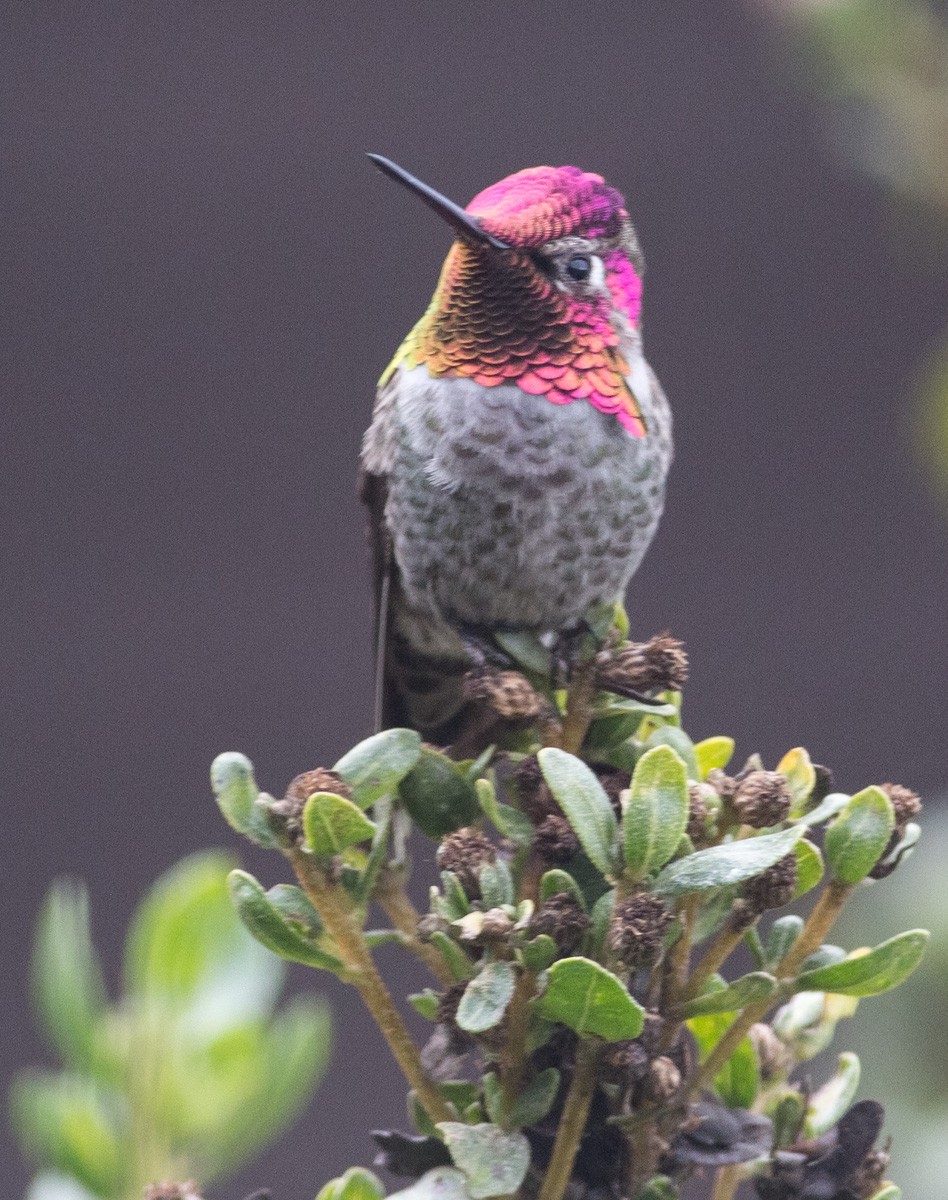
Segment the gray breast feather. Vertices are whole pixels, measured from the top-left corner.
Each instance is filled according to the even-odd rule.
[[[645,438],[634,438],[614,419],[581,400],[562,406],[525,393],[512,384],[487,389],[468,379],[435,379],[422,367],[396,373],[380,394],[362,455],[366,469],[388,477],[386,516],[407,601],[434,616],[475,626],[563,629],[578,623],[593,604],[619,598],[652,538],[662,509],[665,477],[671,458],[670,416],[661,388],[643,361],[637,372],[636,391],[649,432]]]

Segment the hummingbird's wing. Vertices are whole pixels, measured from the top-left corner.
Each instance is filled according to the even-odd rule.
[[[394,723],[392,711],[396,697],[387,685],[386,671],[387,643],[393,574],[397,573],[390,537],[384,517],[388,488],[385,476],[372,473],[363,467],[359,473],[358,494],[368,513],[368,530],[373,576],[373,590],[375,605],[375,675],[374,730],[378,732]]]

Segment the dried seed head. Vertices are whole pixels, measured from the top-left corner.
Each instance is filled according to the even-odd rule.
[[[534,824],[538,824],[548,815],[561,813],[546,783],[536,756],[530,755],[522,760],[514,770],[513,777],[522,810]]]
[[[593,765],[593,770],[607,795],[617,816],[621,816],[621,793],[629,788],[629,772],[602,765]]]
[[[719,796],[715,789],[707,783],[691,782],[688,789],[689,805],[689,813],[686,832],[691,841],[696,844],[700,842],[705,834],[707,821],[713,805],[719,802]]]
[[[600,1071],[604,1081],[621,1085],[631,1086],[639,1082],[649,1070],[649,1055],[639,1038],[606,1044],[600,1062]]]
[[[484,912],[479,941],[494,942],[507,939],[512,931],[514,922],[511,918],[503,909],[496,907]]]
[[[778,908],[790,902],[796,888],[798,875],[796,854],[791,852],[760,874],[744,882],[740,889],[740,898],[735,904],[735,910],[740,905],[744,905],[751,916],[751,921],[762,913],[771,909]],[[732,911],[732,923],[735,916]]]
[[[758,1059],[762,1078],[768,1082],[784,1076],[792,1064],[792,1056],[786,1045],[780,1040],[769,1025],[761,1021],[752,1025],[748,1033]]]
[[[202,1200],[197,1183],[193,1181],[179,1182],[161,1182],[153,1184],[145,1188],[143,1200]]]
[[[351,798],[351,789],[336,772],[321,767],[297,775],[289,784],[286,791],[286,799],[297,800],[303,803],[316,792],[328,792],[347,798]]]
[[[578,838],[566,817],[561,814],[553,813],[543,818],[537,826],[532,846],[540,858],[553,865],[565,865],[579,852],[580,846]]]
[[[707,774],[705,782],[713,788],[722,801],[732,798],[737,787],[737,780],[727,774],[721,768],[712,768]]]
[[[630,643],[614,651],[604,650],[596,657],[596,683],[604,690],[613,690],[621,694],[628,692],[643,693],[654,691],[681,690],[688,677],[688,660],[682,643],[666,631],[643,643]]]
[[[484,834],[474,828],[463,828],[443,838],[436,854],[436,861],[439,869],[454,872],[469,899],[477,899],[480,895],[479,873],[482,867],[496,862],[497,856],[495,847]]]
[[[551,896],[539,907],[530,924],[530,936],[548,935],[555,941],[561,953],[567,955],[577,948],[589,924],[589,918],[576,898],[571,893],[561,892]]]
[[[486,707],[504,721],[519,723],[528,723],[534,721],[549,707],[547,702],[521,673],[510,670],[500,670],[487,666],[470,672],[465,676],[464,689],[466,698]]]
[[[792,797],[786,778],[777,772],[760,770],[752,771],[739,781],[732,799],[732,805],[740,821],[755,828],[764,828],[777,824],[786,818],[791,808]]]
[[[901,829],[910,821],[914,820],[920,813],[922,809],[922,803],[920,797],[914,792],[908,788],[898,784],[885,783],[880,785],[881,789],[888,797],[893,805],[896,827]]]
[[[302,840],[302,812],[310,796],[318,792],[329,792],[349,798],[352,792],[338,774],[322,767],[298,774],[289,784],[284,798],[270,803],[267,810],[267,819],[272,829],[285,844],[298,845]]]
[[[642,1082],[642,1090],[644,1098],[652,1103],[661,1104],[672,1098],[678,1090],[681,1084],[681,1072],[672,1059],[666,1056],[660,1056],[653,1060]]]
[[[659,898],[647,892],[639,892],[622,901],[614,910],[608,937],[609,947],[623,965],[630,970],[649,967],[656,962],[661,953],[663,937],[673,919],[671,913]]]
[[[419,939],[424,942],[429,942],[433,934],[437,932],[447,932],[451,924],[444,918],[434,913],[430,913],[422,916],[418,923],[416,932]]]

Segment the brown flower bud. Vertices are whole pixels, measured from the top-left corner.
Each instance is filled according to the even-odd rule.
[[[579,851],[580,846],[578,838],[565,815],[553,813],[543,818],[537,826],[533,846],[537,854],[545,861],[554,865],[563,865],[569,862]]]
[[[567,955],[577,948],[590,923],[589,918],[576,898],[571,893],[561,892],[551,896],[539,907],[530,924],[530,934],[534,937],[544,934],[552,938],[562,954]]]
[[[757,1056],[763,1080],[768,1082],[785,1075],[792,1063],[792,1056],[786,1045],[779,1039],[770,1026],[761,1021],[751,1026],[748,1034]]]
[[[504,721],[519,723],[528,723],[534,721],[549,707],[548,703],[532,686],[525,676],[516,671],[484,666],[465,675],[464,690],[466,698],[484,706]]]
[[[755,828],[764,828],[777,824],[785,819],[789,813],[792,802],[792,796],[786,778],[776,771],[752,771],[739,781],[732,799],[732,805],[740,821]]]
[[[535,755],[531,755],[521,760],[514,770],[513,778],[522,810],[534,824],[538,824],[549,814],[559,814],[560,810],[547,785]]]
[[[630,643],[616,650],[603,650],[596,656],[596,682],[600,688],[620,694],[636,693],[640,694],[658,690],[681,690],[688,677],[688,660],[682,643],[666,631],[643,643]]]
[[[681,1072],[672,1059],[666,1056],[661,1056],[652,1061],[649,1067],[648,1072],[642,1082],[642,1090],[644,1098],[652,1103],[661,1104],[671,1099],[679,1089],[681,1082]]]
[[[879,786],[890,800],[894,810],[896,827],[902,829],[910,821],[914,820],[920,813],[922,809],[922,803],[920,797],[914,792],[908,788],[898,784],[886,783]]]
[[[797,859],[795,853],[791,852],[760,874],[745,881],[740,887],[740,899],[735,902],[731,920],[734,928],[741,928],[739,915],[735,924],[736,910],[743,905],[750,918],[746,924],[752,923],[753,919],[768,910],[781,907],[791,901],[797,884]]]
[[[443,838],[436,854],[436,861],[439,869],[454,872],[469,899],[480,898],[479,874],[482,867],[497,862],[496,848],[485,835],[473,828],[463,828]]]
[[[647,892],[640,892],[630,896],[615,907],[608,937],[609,947],[623,965],[631,970],[649,967],[656,962],[661,953],[663,937],[673,919],[671,913],[659,898]]]

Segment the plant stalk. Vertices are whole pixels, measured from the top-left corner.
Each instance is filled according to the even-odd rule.
[[[518,977],[507,1013],[507,1022],[504,1052],[501,1064],[503,1107],[504,1117],[509,1118],[522,1089],[527,1063],[527,1036],[529,1031],[530,1015],[529,1005],[535,993],[536,985],[535,972],[523,970]]]
[[[349,971],[348,980],[355,986],[380,1029],[395,1059],[423,1107],[434,1122],[454,1120],[455,1113],[423,1069],[417,1048],[403,1021],[385,984],[376,968],[359,926],[355,923],[346,896],[339,885],[331,881],[326,871],[302,850],[296,848],[287,852],[299,883],[319,914]]]
[[[400,872],[384,867],[380,873],[373,896],[386,914],[393,927],[404,935],[406,948],[418,958],[444,986],[451,987],[455,981],[453,975],[441,956],[434,947],[420,940],[416,934],[420,917],[407,893],[404,878]]]
[[[732,1200],[741,1179],[741,1166],[737,1164],[730,1164],[719,1170],[711,1200]]]
[[[580,1041],[577,1048],[576,1066],[561,1117],[551,1157],[537,1200],[562,1200],[570,1181],[572,1170],[586,1123],[595,1088],[599,1054],[598,1048],[590,1042]]]

